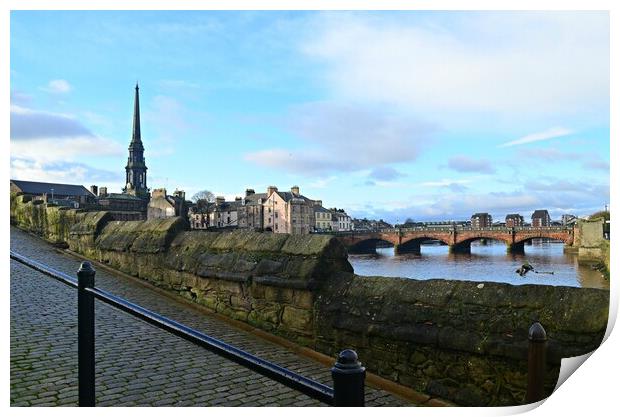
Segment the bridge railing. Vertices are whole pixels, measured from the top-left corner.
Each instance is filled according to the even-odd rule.
[[[215,338],[200,332],[101,289],[95,287],[95,271],[89,262],[83,262],[77,272],[77,281],[70,276],[10,250],[10,258],[26,266],[78,290],[78,401],[79,405],[92,407],[96,405],[95,388],[95,299],[105,303],[159,328],[188,341],[317,400],[332,406],[364,406],[364,393],[365,369],[358,360],[357,354],[352,350],[345,350],[340,353],[336,362],[331,370],[333,388],[296,373],[290,370],[255,356]]]
[[[533,227],[529,226],[511,227],[502,227],[498,226],[490,227],[483,227],[479,228],[458,226],[454,227],[425,227],[419,226],[413,227],[387,228],[371,230],[334,231],[322,231],[312,232],[315,234],[322,234],[340,236],[349,236],[372,233],[383,233],[390,234],[397,233],[420,232],[454,232],[452,231],[462,232],[466,231],[471,232],[479,232],[483,231],[504,233],[511,232],[559,232],[572,231],[574,226],[553,226]]]

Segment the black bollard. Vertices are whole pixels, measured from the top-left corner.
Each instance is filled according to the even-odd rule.
[[[529,341],[528,358],[528,377],[526,401],[528,403],[538,402],[544,398],[544,382],[546,371],[546,351],[547,337],[545,329],[539,322],[536,322],[530,327],[528,337]]]
[[[95,271],[89,262],[82,262],[81,266],[77,273],[78,279],[78,386],[79,394],[78,401],[80,407],[95,407],[95,324],[94,295],[84,290],[87,288],[93,288],[95,279]]]
[[[333,405],[337,407],[363,407],[365,403],[365,394],[364,383],[366,374],[365,369],[358,360],[358,356],[355,351],[348,349],[343,351],[339,354],[337,362],[331,370],[334,388],[334,400]]]

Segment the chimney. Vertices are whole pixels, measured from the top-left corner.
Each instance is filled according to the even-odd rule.
[[[235,201],[238,202],[242,200],[242,198],[237,196],[236,198],[235,196]]]
[[[106,197],[107,195],[107,187],[100,187],[98,191],[99,191],[99,197]]]
[[[185,200],[185,192],[182,190],[180,190],[176,189],[173,194],[174,197],[177,197],[183,200]]]
[[[152,193],[152,198],[165,198],[167,194],[167,192],[165,188],[157,188],[159,189],[154,189]]]
[[[95,185],[91,185],[90,187],[90,191],[93,195],[97,196],[98,194],[98,187]]]
[[[267,189],[267,196],[270,197],[273,193],[278,191],[277,187],[275,186],[269,186]]]
[[[295,185],[296,186],[291,187],[291,193],[296,197],[298,197],[300,193],[300,191],[299,186]]]
[[[221,196],[217,196],[219,197],[216,197],[216,204],[219,205],[223,204],[225,201],[225,197]]]
[[[315,200],[314,203],[315,206],[319,206],[322,207],[322,200]]]
[[[245,196],[247,197],[251,195],[255,194],[255,190],[253,189],[249,189],[248,187],[245,192]]]

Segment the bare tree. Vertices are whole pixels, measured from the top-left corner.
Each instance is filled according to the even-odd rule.
[[[202,208],[206,206],[209,203],[215,202],[215,198],[214,194],[210,191],[206,190],[202,190],[193,195],[191,199],[198,207],[198,208]]]

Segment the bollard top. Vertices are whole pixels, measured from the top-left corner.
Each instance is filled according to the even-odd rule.
[[[547,335],[545,330],[543,326],[538,322],[534,322],[529,329],[528,338],[530,341],[537,342],[542,342],[547,341]]]
[[[358,360],[358,356],[356,352],[350,349],[347,349],[340,352],[335,367],[341,369],[354,369],[361,368],[361,364]]]
[[[78,276],[81,275],[94,275],[95,271],[90,262],[86,261],[82,262],[78,271],[77,272]]]

